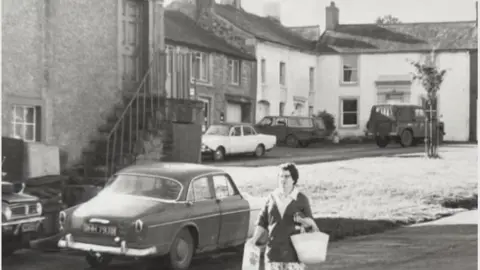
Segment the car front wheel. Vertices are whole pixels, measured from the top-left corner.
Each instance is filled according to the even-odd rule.
[[[188,230],[184,229],[178,233],[174,240],[172,244],[171,249],[168,255],[168,264],[171,270],[184,270],[188,269],[192,260],[194,253],[194,240],[192,236]]]
[[[225,156],[225,151],[223,147],[218,147],[213,154],[214,161],[220,161],[224,160]]]

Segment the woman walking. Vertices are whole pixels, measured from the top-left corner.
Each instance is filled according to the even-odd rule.
[[[287,163],[279,166],[278,177],[278,188],[273,191],[269,196],[266,204],[260,214],[258,219],[256,228],[252,239],[253,243],[257,243],[264,234],[268,232],[268,238],[265,253],[265,270],[301,270],[305,269],[305,265],[299,262],[297,254],[291,241],[290,236],[301,232],[301,225],[305,228],[310,228],[319,231],[313,219],[309,201],[305,194],[299,192],[296,186],[298,182],[299,174],[296,166],[292,163]]]

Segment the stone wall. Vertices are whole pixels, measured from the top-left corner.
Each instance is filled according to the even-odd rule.
[[[92,0],[74,1],[52,0],[22,0],[10,5],[11,10],[4,10],[2,21],[3,46],[2,117],[3,136],[11,134],[11,105],[21,103],[33,103],[41,106],[42,116],[42,142],[58,146],[68,159],[63,161],[70,165],[81,160],[82,149],[86,146],[100,124],[105,122],[103,115],[122,99],[117,83],[117,0]]]

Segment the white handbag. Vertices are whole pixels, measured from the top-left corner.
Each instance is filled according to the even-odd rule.
[[[302,227],[302,233],[290,236],[292,242],[295,249],[297,253],[298,258],[301,263],[308,264],[317,264],[325,261],[326,259],[328,245],[329,239],[329,235],[318,230],[306,233]]]

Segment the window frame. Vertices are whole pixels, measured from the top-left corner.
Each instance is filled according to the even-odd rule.
[[[341,58],[341,84],[351,85],[355,85],[359,83],[359,56],[357,55],[348,54],[346,55],[342,55]],[[345,78],[345,72],[349,70],[352,71],[352,75],[354,71],[355,74],[356,72],[356,80],[354,81],[346,81]],[[345,68],[345,63],[348,57],[349,58],[355,59],[355,67]]]
[[[310,67],[309,70],[309,93],[314,93],[315,91],[315,69],[314,67]]]
[[[267,82],[266,73],[267,66],[266,68],[266,59],[264,58],[262,58],[260,64],[261,65],[260,68],[261,83],[264,84],[268,83]]]
[[[280,61],[279,64],[279,83],[280,85],[285,87],[287,85],[286,72],[286,63],[282,61]]]
[[[199,202],[210,201],[215,200],[215,193],[213,189],[212,191],[212,181],[210,177],[206,175],[202,175],[192,179],[189,185],[189,189],[187,192],[186,197],[186,201],[190,201],[194,203]],[[201,179],[206,179],[208,187],[211,197],[210,199],[205,199],[197,200],[196,196],[195,195],[195,185],[194,185],[196,181],[203,180]],[[192,193],[193,197],[194,198],[189,198],[189,194]]]
[[[222,173],[218,173],[216,174],[212,174],[211,176],[212,182],[212,186],[214,193],[215,198],[220,200],[223,199],[241,195],[238,189],[234,184],[232,179],[228,174]],[[229,185],[234,194],[230,195],[229,193],[229,195],[225,197],[221,197],[217,196],[217,190],[215,184],[215,177],[224,177],[226,181],[227,185]]]
[[[360,110],[359,106],[360,104],[359,99],[360,101],[359,97],[341,97],[340,100],[339,108],[340,114],[339,120],[340,120],[339,126],[342,128],[355,128],[359,127],[360,117]],[[344,109],[344,102],[347,101],[355,101],[356,103],[356,110],[355,112],[351,111],[345,112]],[[345,113],[350,114],[356,114],[356,124],[344,124],[344,117]]]
[[[191,80],[201,83],[210,83],[211,79],[211,54],[209,53],[204,52],[200,51],[193,51],[191,57],[190,65],[192,70],[191,74]],[[196,77],[195,66],[194,64],[195,60],[199,60],[199,65],[198,78]]]
[[[240,85],[241,77],[241,66],[242,64],[240,60],[236,59],[228,59],[227,62],[228,69],[227,69],[229,72],[229,84],[232,85],[238,86]],[[235,76],[235,73],[237,77],[237,81],[234,80]],[[236,66],[236,71],[235,69]]]
[[[42,106],[30,104],[22,104],[12,103],[10,107],[11,107],[11,119],[10,123],[11,129],[10,134],[12,138],[21,139],[26,142],[41,142],[42,140],[43,132],[41,124],[42,122]],[[33,139],[26,139],[26,134],[27,126],[33,127]],[[23,114],[22,118],[22,122],[16,122],[16,116],[17,108],[21,109]],[[33,109],[33,120],[30,124],[27,120],[28,109]],[[22,134],[20,137],[16,136],[16,128],[18,125],[22,126]]]

